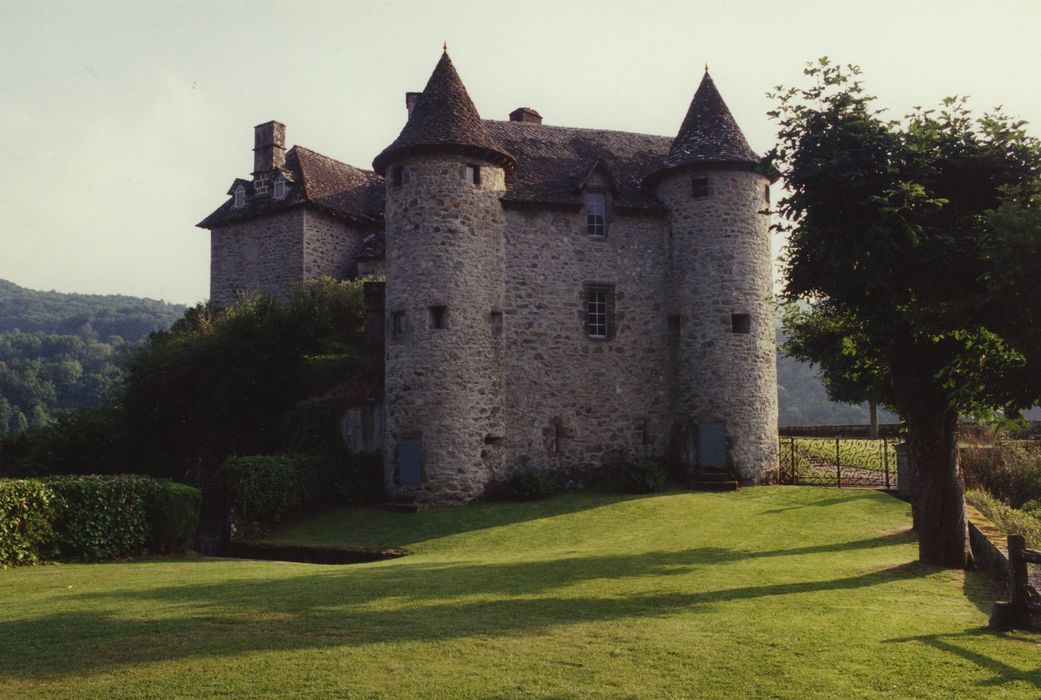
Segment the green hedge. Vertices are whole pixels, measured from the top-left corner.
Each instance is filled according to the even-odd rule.
[[[92,561],[137,555],[151,548],[155,551],[173,551],[186,545],[197,525],[201,493],[190,486],[157,481],[147,477],[126,475],[122,476],[67,476],[30,480],[0,479],[0,565],[30,563],[49,558]]]
[[[31,564],[48,555],[53,541],[53,520],[56,507],[54,492],[42,481],[33,479],[20,480],[0,479],[0,565],[13,564]]]
[[[975,507],[992,521],[1003,531],[1007,534],[1022,534],[1030,548],[1041,548],[1041,519],[1031,512],[1011,507],[986,492],[977,490],[968,490],[965,494],[965,499],[967,503]]]
[[[647,457],[623,464],[619,468],[618,475],[620,488],[624,491],[630,493],[649,493],[661,491],[665,487],[666,481],[666,471],[659,461]]]
[[[266,527],[300,511],[303,506],[328,493],[334,479],[329,476],[330,467],[326,461],[311,455],[260,455],[230,458],[220,467],[220,476],[227,489],[229,502],[234,512],[235,524],[239,535],[245,529]]]

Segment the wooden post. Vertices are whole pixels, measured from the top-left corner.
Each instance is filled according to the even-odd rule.
[[[1010,570],[1010,602],[1019,615],[1020,611],[1024,614],[1027,601],[1026,589],[1027,581],[1027,563],[1024,556],[1025,544],[1025,538],[1018,534],[1010,534],[1007,539]]]
[[[836,467],[837,487],[841,488],[841,476],[840,453],[840,438],[836,436],[835,441]]]
[[[887,440],[883,438],[881,444],[884,459],[885,483],[886,489],[890,490],[890,472],[888,456],[888,444]]]

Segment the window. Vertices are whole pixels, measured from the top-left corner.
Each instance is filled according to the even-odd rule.
[[[465,166],[464,174],[464,178],[467,182],[477,186],[481,185],[481,176],[480,167],[476,165],[471,165],[469,164]]]
[[[286,180],[280,175],[275,179],[273,189],[273,197],[276,199],[283,199],[286,194]]]
[[[428,327],[431,329],[444,329],[446,326],[446,317],[447,315],[445,306],[430,306],[428,309]]]
[[[245,188],[241,183],[234,189],[234,195],[233,208],[242,208],[245,204]]]
[[[403,168],[399,166],[392,168],[391,172],[392,180],[392,186],[397,187],[401,187],[403,182]]]
[[[492,311],[490,314],[490,324],[492,335],[501,335],[503,332],[503,313],[500,311]]]
[[[257,176],[254,180],[254,195],[270,194],[270,181],[268,176]]]
[[[667,318],[667,336],[670,342],[675,342],[679,340],[681,332],[681,317],[678,315],[672,315]]]
[[[588,192],[586,196],[587,230],[588,235],[592,237],[606,237],[606,199],[604,193],[594,192]]]
[[[750,333],[751,327],[749,314],[732,314],[732,332],[735,333],[746,334]]]
[[[696,178],[692,180],[692,196],[696,198],[708,197],[710,193],[709,188],[709,182],[707,178]]]
[[[396,311],[391,314],[391,334],[392,338],[399,338],[403,336],[405,332],[405,311]]]
[[[764,187],[764,196],[766,204],[770,204],[771,200],[770,184],[766,184]]]
[[[607,339],[611,337],[614,296],[613,288],[606,286],[588,286],[586,290],[585,309],[585,322],[587,337],[594,339]]]

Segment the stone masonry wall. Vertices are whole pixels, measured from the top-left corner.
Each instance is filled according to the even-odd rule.
[[[608,231],[603,239],[587,236],[585,211],[507,210],[506,243],[506,389],[507,461],[510,469],[526,465],[557,470],[566,481],[573,474],[578,482],[596,476],[622,460],[645,455],[663,455],[668,440],[669,420],[668,385],[665,370],[666,318],[664,300],[667,263],[664,220],[657,218],[609,214]],[[585,325],[587,283],[614,287],[614,328],[609,340],[590,339]]]
[[[210,300],[222,306],[232,306],[241,294],[258,292],[272,295],[281,300],[286,299],[303,282],[303,244],[304,212],[300,208],[283,213],[234,223],[213,230],[211,234],[211,279]]]
[[[726,423],[728,465],[749,483],[770,480],[777,465],[777,398],[774,319],[768,217],[760,212],[766,208],[766,178],[753,172],[681,172],[661,182],[657,192],[670,208],[671,246],[670,314],[680,315],[679,346],[674,356],[676,378],[673,399],[675,415],[674,440],[682,445],[681,453],[690,464],[697,460],[697,423],[722,420]],[[750,314],[750,333],[732,332],[732,314]],[[708,178],[709,196],[693,197],[692,179]]]
[[[328,276],[338,279],[350,279],[358,274],[357,256],[361,248],[364,237],[371,232],[350,225],[344,220],[315,209],[305,209],[303,222],[304,230],[303,269],[305,279],[313,279]]]
[[[388,186],[386,206],[386,364],[385,397],[386,425],[384,464],[387,490],[390,495],[414,494],[419,501],[460,502],[480,496],[487,482],[502,471],[503,414],[502,397],[503,335],[495,331],[492,314],[503,310],[503,212],[498,198],[505,188],[503,169],[482,165],[480,186],[464,180],[465,160],[446,157],[399,161],[390,165],[404,167],[403,184]],[[422,486],[416,490],[400,486],[397,470],[398,443],[401,438],[421,439]],[[445,328],[431,328],[431,306],[445,307]],[[399,338],[394,335],[394,314],[403,314],[404,332]]]

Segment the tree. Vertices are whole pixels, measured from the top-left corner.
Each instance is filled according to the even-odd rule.
[[[773,95],[779,105],[770,115],[779,122],[779,141],[769,158],[784,176],[789,194],[778,203],[779,229],[790,237],[784,265],[783,297],[808,302],[808,310],[789,316],[786,328],[794,354],[819,364],[832,385],[891,406],[906,421],[916,475],[912,486],[921,562],[963,568],[969,560],[964,502],[957,461],[956,434],[959,416],[1002,409],[1012,414],[1035,403],[1041,393],[1037,377],[1036,331],[1028,331],[1030,304],[1015,304],[1030,273],[1011,269],[1003,245],[1011,239],[1031,251],[1041,236],[1037,221],[1041,147],[1018,123],[998,111],[975,119],[962,99],[948,98],[937,111],[917,109],[903,121],[885,120],[861,86],[857,67],[838,68],[823,58],[804,72],[814,83],[805,89],[779,87]]]

